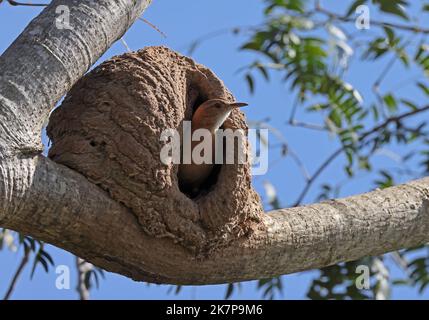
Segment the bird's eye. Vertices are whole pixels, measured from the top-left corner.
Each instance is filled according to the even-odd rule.
[[[218,104],[216,104],[215,107],[219,109],[221,106]]]

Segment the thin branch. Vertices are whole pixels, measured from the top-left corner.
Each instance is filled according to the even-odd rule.
[[[328,129],[327,127],[322,125],[304,122],[298,121],[294,119],[295,120],[290,121],[287,123],[286,124],[291,126],[294,127],[299,127],[307,129],[315,130],[320,131],[328,131]]]
[[[312,176],[308,180],[306,185],[292,206],[294,207],[300,205],[304,198],[307,194],[310,188],[315,181],[326,168],[341,154],[344,149],[344,146],[342,146],[334,151],[319,167]],[[398,122],[404,119],[415,115],[429,110],[429,104],[427,106],[401,114],[401,115],[391,117],[385,120],[384,122],[365,132],[359,137],[359,142],[363,143],[366,138],[371,135],[383,129],[392,123]]]
[[[19,2],[11,0],[7,0],[8,3],[13,6],[48,6],[48,4],[39,4],[27,3]],[[156,26],[146,19],[141,17],[138,18],[138,19],[149,25],[152,28],[159,33],[165,38],[167,38],[167,35],[163,32]],[[120,39],[120,40],[126,48],[128,52],[131,52],[132,51],[128,46],[122,36]],[[4,0],[0,0],[0,4],[2,1]]]
[[[295,101],[294,101],[289,119],[287,123],[286,124],[291,126],[294,127],[300,127],[308,129],[316,130],[321,131],[325,131],[327,130],[326,126],[324,126],[317,124],[308,123],[296,120],[295,118],[297,111],[297,110],[299,103],[299,97],[296,97]]]
[[[390,61],[387,63],[385,67],[382,71],[379,76],[376,80],[373,85],[373,88],[378,88],[387,75],[394,65],[397,59],[397,57],[395,54]]]
[[[289,119],[289,124],[293,123],[295,120],[295,118],[297,110],[299,103],[299,96],[297,96],[293,104],[291,112]]]
[[[408,262],[404,256],[398,251],[393,251],[389,255],[396,265],[402,269],[406,274],[409,279],[411,279],[411,272],[408,267]]]
[[[310,179],[310,175],[304,163],[300,158],[297,153],[292,150],[287,144],[283,143],[282,143],[274,146],[272,146],[268,148],[272,149],[280,147],[287,150],[288,151],[284,154],[283,154],[278,158],[270,162],[268,166],[271,169],[280,163],[280,159],[281,160],[287,155],[289,155],[294,163],[295,163],[301,172],[306,182]],[[263,177],[262,175],[258,175],[253,177],[254,180],[257,180]]]
[[[121,37],[120,40],[121,42],[128,52],[131,52],[132,51],[125,40],[124,41],[124,37]]]
[[[400,115],[391,117],[385,120],[384,122],[370,130],[362,134],[359,140],[363,140],[370,135],[373,134],[386,127],[390,124],[395,122],[399,122],[404,119],[415,115],[429,110],[429,105],[427,105],[427,106],[404,113]]]
[[[390,72],[398,58],[398,56],[394,53],[393,57],[389,60],[385,67],[382,71],[379,76],[374,83],[372,87],[372,90],[374,93],[381,106],[385,104],[382,97],[379,89],[381,84],[384,80],[389,72]],[[405,46],[409,45],[412,41],[413,36],[411,36],[410,39],[405,42],[404,46]],[[384,117],[386,117],[386,114],[384,108],[381,108],[381,111]]]
[[[48,6],[48,4],[36,4],[19,2],[11,0],[7,0],[8,3],[13,6]],[[147,20],[147,19],[140,17],[138,19],[149,25],[152,28],[162,35],[165,38],[167,38],[166,34],[159,29],[159,28]],[[121,42],[124,44],[128,51],[131,51],[123,39],[124,38],[120,38]],[[0,0],[0,4],[2,1],[4,0]]]
[[[156,26],[147,20],[147,19],[140,17],[138,19],[149,25],[149,26],[159,33],[165,38],[167,38],[167,35],[163,32]]]
[[[300,158],[293,150],[289,148],[288,150],[289,154],[299,168],[306,181],[309,181],[310,179],[310,175],[306,167],[303,162]]]
[[[48,6],[48,4],[34,3],[27,3],[19,2],[11,0],[7,0],[8,3],[13,6],[34,6],[41,7]],[[0,3],[2,2],[1,0]]]
[[[89,300],[90,298],[90,294],[89,287],[87,286],[88,280],[87,282],[88,272],[92,271],[93,267],[93,265],[80,258],[76,256],[76,264],[78,275],[78,284],[76,288],[77,291],[79,295],[80,300]]]
[[[343,149],[343,147],[342,147],[338,149],[333,153],[323,162],[312,176],[308,179],[306,184],[304,188],[293,205],[291,206],[295,207],[299,205],[300,205],[304,198],[306,196],[312,185],[319,176],[329,165],[332,162],[342,153]]]
[[[13,292],[15,288],[18,279],[22,272],[24,268],[27,264],[29,260],[29,257],[31,252],[30,247],[25,246],[24,249],[24,255],[13,277],[6,293],[3,299],[4,300],[8,300]]]
[[[397,83],[392,85],[390,91],[395,91],[403,89],[407,86],[415,83],[413,82],[421,78],[421,74],[417,74],[415,75],[400,81]]]
[[[256,26],[242,25],[244,26],[229,27],[216,30],[206,33],[199,37],[194,40],[185,47],[187,49],[188,53],[189,54],[194,53],[193,52],[196,48],[196,47],[205,41],[210,40],[217,37],[228,34],[237,34],[244,30],[246,31],[257,30],[262,26]]]

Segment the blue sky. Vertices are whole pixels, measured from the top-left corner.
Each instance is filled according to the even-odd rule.
[[[334,139],[307,130],[286,128],[285,123],[288,118],[293,98],[287,87],[279,81],[279,77],[274,76],[269,83],[258,79],[256,83],[256,94],[250,95],[242,74],[236,72],[243,66],[253,61],[255,57],[252,53],[237,51],[246,39],[246,35],[233,35],[229,33],[223,33],[202,43],[192,55],[195,60],[211,68],[227,85],[239,101],[247,101],[251,106],[245,109],[247,118],[254,121],[270,118],[270,125],[280,129],[293,150],[301,156],[311,173],[319,165],[318,161],[327,156],[338,145]],[[149,45],[165,45],[185,54],[193,40],[215,31],[228,29],[238,26],[252,26],[263,22],[262,1],[254,0],[227,0],[209,1],[193,0],[181,1],[155,0],[143,16],[167,35],[165,39],[157,32],[141,21],[136,22],[123,38],[133,51]],[[92,290],[91,295],[93,299],[191,299],[222,299],[226,289],[223,285],[216,286],[186,287],[177,295],[167,293],[169,286],[148,285],[136,282],[115,274],[107,274],[99,289]],[[17,299],[73,299],[77,298],[73,255],[49,245],[48,250],[52,255],[57,265],[68,265],[72,270],[72,282],[70,290],[58,290],[55,286],[56,275],[54,270],[47,274],[39,268],[32,280],[29,279],[30,269],[24,272],[13,295]],[[291,160],[287,158],[272,164],[266,176],[259,176],[254,179],[255,187],[264,199],[263,181],[270,181],[276,188],[283,206],[286,206],[293,202],[304,185],[304,181],[297,168]],[[2,3],[0,10],[0,52],[3,52],[38,12],[38,8],[12,7]],[[284,294],[278,298],[297,299],[304,298],[310,280],[317,275],[317,270],[284,276]],[[21,258],[21,253],[13,253],[3,250],[0,254],[0,296],[6,289],[7,285]],[[367,78],[373,71],[370,65],[352,65],[350,81],[361,90],[365,98],[370,93],[364,84]],[[363,175],[344,187],[342,196],[367,191],[372,185],[368,177]],[[232,298],[255,299],[261,298],[261,293],[256,290],[255,281],[242,284],[241,291],[234,294]],[[320,178],[319,182],[344,179],[340,157]],[[396,287],[392,293],[392,298],[429,298],[429,291],[420,297],[414,288]],[[126,50],[122,42],[117,42],[103,56],[100,61],[122,53]],[[387,85],[394,85],[400,77],[401,70],[393,68],[391,81],[387,81]],[[315,187],[304,200],[312,202],[319,191]],[[330,7],[339,10],[344,7],[344,1],[338,1]],[[392,159],[379,159],[379,165],[391,165]],[[393,264],[389,264],[393,276],[401,274]],[[274,151],[270,153],[270,161],[276,160],[280,156]],[[315,120],[307,115],[298,114],[306,119]]]

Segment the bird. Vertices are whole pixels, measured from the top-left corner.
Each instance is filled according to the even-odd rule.
[[[211,163],[196,164],[192,159],[190,164],[180,163],[178,171],[178,176],[181,188],[193,197],[201,191],[201,188],[207,180],[213,171],[215,166],[214,161],[216,152],[215,143],[214,144],[216,131],[220,128],[229,116],[233,109],[249,105],[247,103],[239,102],[232,102],[222,99],[210,99],[199,105],[192,116],[191,125],[191,137],[196,129],[207,129],[210,133],[212,140],[212,159]],[[194,148],[201,141],[191,141],[191,153]]]

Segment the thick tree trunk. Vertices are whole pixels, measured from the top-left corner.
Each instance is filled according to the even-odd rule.
[[[429,177],[400,186],[344,199],[334,200],[308,206],[274,211],[264,215],[250,236],[240,238],[208,256],[197,256],[169,238],[155,238],[144,232],[133,214],[125,207],[111,199],[106,193],[79,174],[40,155],[42,149],[40,135],[42,125],[54,105],[113,42],[120,38],[151,1],[147,0],[115,0],[85,1],[70,0],[52,2],[26,29],[23,33],[0,58],[0,226],[18,231],[48,242],[71,252],[100,267],[140,280],[162,283],[191,284],[221,283],[269,277],[330,265],[334,263],[419,245],[429,241]],[[57,29],[55,25],[56,9],[61,4],[67,4],[71,10],[70,29]]]

